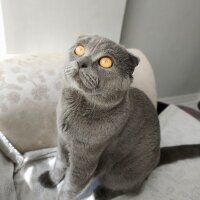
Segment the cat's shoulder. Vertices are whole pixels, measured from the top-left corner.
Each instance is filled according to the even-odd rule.
[[[130,118],[135,119],[137,118],[139,120],[138,123],[145,123],[147,127],[153,127],[154,130],[155,127],[159,127],[159,124],[158,117],[156,109],[151,101],[146,94],[142,91],[136,88],[131,87],[129,91],[130,109]]]
[[[150,109],[151,111],[151,109],[155,110],[153,103],[151,101],[145,93],[139,89],[134,87],[130,87],[129,92],[129,96],[130,102],[134,107],[141,108],[149,110]]]
[[[130,87],[129,92],[129,96],[131,100],[135,100],[146,101],[150,102],[150,100],[147,96],[143,91],[139,89],[134,87]]]

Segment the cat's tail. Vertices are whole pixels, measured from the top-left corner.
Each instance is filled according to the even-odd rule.
[[[159,161],[158,166],[166,164],[169,164],[177,161],[180,160],[188,159],[193,158],[200,157],[200,144],[193,144],[191,145],[184,145],[176,146],[166,147],[162,147],[161,150],[160,163]]]

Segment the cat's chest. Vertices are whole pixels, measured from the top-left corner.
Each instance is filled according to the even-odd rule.
[[[76,140],[86,143],[94,143],[94,141],[99,142],[104,142],[108,139],[113,135],[117,134],[123,127],[127,120],[127,113],[125,112],[107,112],[91,111],[90,108],[85,107],[84,109],[82,105],[82,107],[76,107],[76,109],[71,109],[70,107],[66,107],[66,110],[64,111],[63,118],[63,126],[64,128],[62,132],[62,136],[69,142],[72,143],[78,141]]]

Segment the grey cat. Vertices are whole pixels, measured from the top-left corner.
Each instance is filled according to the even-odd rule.
[[[96,200],[108,200],[122,194],[136,194],[140,189],[143,183],[155,167],[159,165],[160,155],[160,130],[157,112],[148,97],[141,91],[130,86],[133,80],[132,74],[139,62],[138,58],[131,54],[123,47],[108,39],[97,36],[81,36],[74,46],[69,49],[69,63],[65,66],[64,81],[63,87],[57,109],[58,147],[56,161],[53,169],[42,174],[39,178],[40,183],[46,187],[55,187],[60,181],[64,179],[62,187],[58,195],[58,200],[69,200],[78,199],[81,192],[93,178],[98,179],[100,184],[94,191]],[[174,162],[176,159],[169,157],[171,150],[173,154],[176,148],[163,148],[160,164]],[[186,149],[182,146],[182,150]],[[166,157],[167,161],[163,158]]]

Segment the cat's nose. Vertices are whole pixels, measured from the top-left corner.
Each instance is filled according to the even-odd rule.
[[[91,61],[87,56],[83,56],[85,57],[79,58],[79,60],[77,61],[79,69],[82,68],[86,68],[90,65]]]

